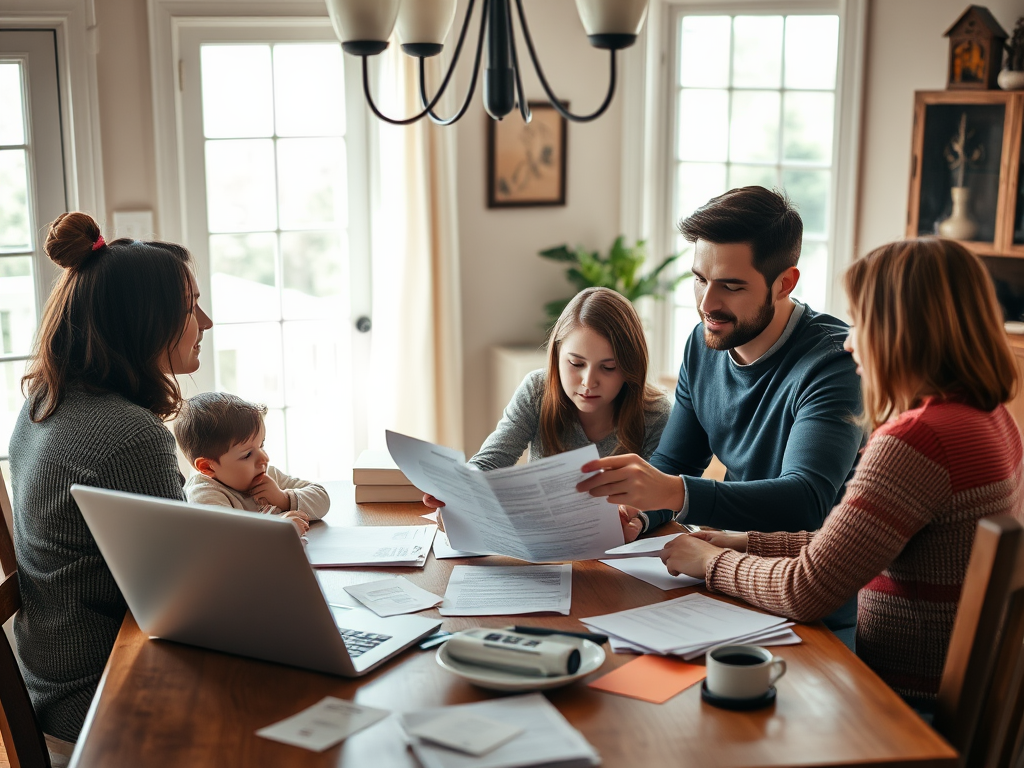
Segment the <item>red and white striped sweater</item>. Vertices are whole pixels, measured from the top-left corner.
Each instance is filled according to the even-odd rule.
[[[837,608],[859,590],[857,654],[900,694],[910,698],[932,698],[936,695],[978,519],[1005,512],[1024,522],[1024,451],[1017,425],[1002,405],[987,413],[960,403],[931,400],[874,431],[840,505],[833,509],[819,532],[750,533],[747,554],[726,550],[707,566],[707,587],[740,598],[769,611],[804,621],[817,620]]]

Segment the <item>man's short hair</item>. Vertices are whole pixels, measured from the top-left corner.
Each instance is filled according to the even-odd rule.
[[[785,194],[758,186],[735,188],[713,199],[679,222],[679,230],[687,241],[693,243],[701,239],[716,244],[746,243],[750,246],[753,256],[753,265],[764,277],[769,287],[785,269],[797,265],[801,249],[803,225],[800,216]]]
[[[218,461],[232,446],[250,439],[258,433],[268,409],[265,405],[252,403],[227,393],[210,392],[200,394],[185,400],[173,426],[175,436],[182,451],[191,464],[201,457]]]

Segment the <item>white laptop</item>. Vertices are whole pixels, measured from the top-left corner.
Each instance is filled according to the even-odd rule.
[[[76,485],[70,490],[140,628],[148,635],[235,654],[343,676],[361,676],[440,627],[441,621],[412,615],[382,618],[362,607],[333,607],[328,604],[292,524],[277,517]]]

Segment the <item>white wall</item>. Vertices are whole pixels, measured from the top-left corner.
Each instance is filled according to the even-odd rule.
[[[965,0],[873,0],[870,11],[865,92],[865,105],[856,253],[859,257],[881,244],[904,237],[907,212],[915,90],[943,90],[946,85],[948,41],[943,34],[967,7]],[[989,0],[985,4],[1006,31],[1011,33],[1017,18],[1024,14],[1024,4],[1019,0]]]

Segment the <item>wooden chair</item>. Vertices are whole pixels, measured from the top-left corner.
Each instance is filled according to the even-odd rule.
[[[934,725],[960,754],[960,765],[971,768],[1018,768],[1024,759],[1024,529],[1010,516],[996,516],[979,521],[941,682]]]
[[[5,633],[0,630],[0,735],[12,768],[50,768],[51,764],[42,729],[37,719],[13,649]],[[7,521],[10,517],[11,505],[2,476],[0,476],[0,546],[0,565],[5,576],[0,584],[0,625],[11,618],[21,607],[17,567],[12,537]]]

